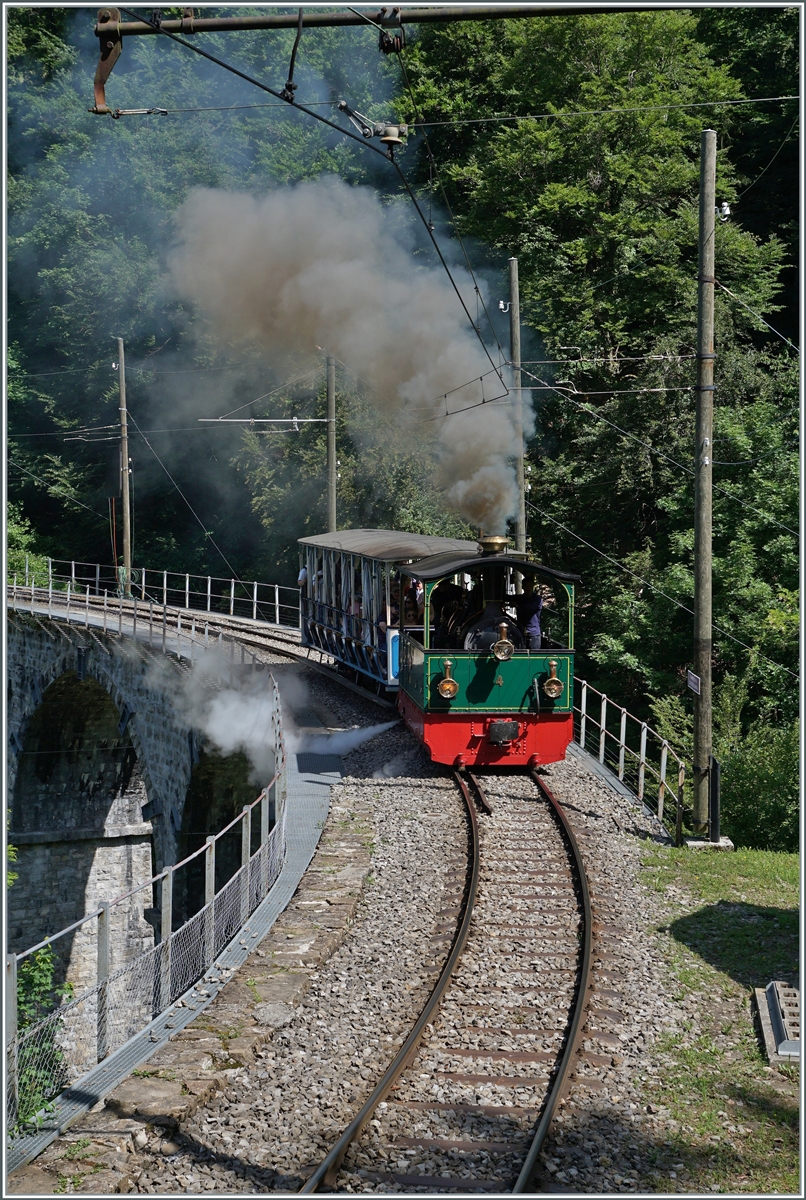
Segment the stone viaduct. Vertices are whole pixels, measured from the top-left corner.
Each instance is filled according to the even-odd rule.
[[[174,708],[171,683],[187,675],[187,664],[128,638],[106,636],[78,626],[21,613],[9,614],[7,643],[8,841],[17,848],[16,881],[7,893],[8,948],[18,953],[96,909],[100,901],[123,895],[187,854],[255,797],[244,758],[219,759]],[[110,928],[110,967],[113,971],[154,944],[159,889],[146,888],[113,910]],[[60,976],[80,989],[93,984],[96,958],[91,923],[54,944]]]

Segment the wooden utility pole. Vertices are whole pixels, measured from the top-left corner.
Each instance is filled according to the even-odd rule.
[[[130,508],[129,470],[125,369],[124,344],[122,339],[118,338],[119,400],[121,440],[121,485],[123,520],[123,592],[125,597],[131,597],[131,531]]]
[[[335,395],[335,372],[336,360],[334,356],[328,355],[326,375],[327,381],[327,507],[328,515],[327,532],[336,532],[336,519],[337,467],[336,456],[336,418]]]
[[[526,530],[522,397],[521,386],[521,341],[519,295],[518,261],[516,257],[510,257],[509,263],[510,301],[509,305],[510,327],[510,351],[512,366],[512,399],[514,410],[517,445],[515,460],[516,475],[518,490],[518,510],[516,518],[516,552],[526,553]]]
[[[714,359],[714,247],[715,211],[716,131],[704,130],[701,139],[699,222],[695,484],[694,605],[694,673],[699,679],[699,689],[694,698],[694,774],[693,821],[695,834],[704,835],[708,829],[709,807],[709,763],[712,753],[712,490]]]

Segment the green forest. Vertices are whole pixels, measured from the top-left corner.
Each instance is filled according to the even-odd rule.
[[[798,99],[799,10],[788,8],[701,8],[409,26],[402,54],[381,55],[375,28],[305,30],[296,59],[297,97],[348,130],[339,99],[373,120],[397,119],[413,126],[397,161],[447,260],[458,272],[471,262],[480,289],[467,305],[491,356],[508,357],[507,258],[519,258],[525,387],[531,388],[535,427],[527,442],[528,530],[534,558],[581,575],[577,673],[656,727],[690,759],[691,719],[693,488],[699,160],[701,130],[717,130],[717,201],[731,210],[716,226],[714,517],[715,754],[723,763],[723,829],[739,844],[792,851],[798,832]],[[322,423],[276,434],[236,425],[209,428],[198,418],[325,416],[324,356],[290,353],[275,361],[257,343],[209,337],[201,315],[169,283],[169,259],[181,233],[180,208],[195,187],[264,195],[323,175],[375,190],[390,218],[380,237],[406,244],[414,274],[440,266],[400,178],[381,157],[162,37],[128,38],[106,88],[111,107],[168,110],[116,119],[92,114],[96,9],[8,8],[8,573],[43,568],[45,557],[111,563],[109,500],[118,468],[116,337],[126,342],[136,566],[293,584],[297,538],[325,528],[325,435]],[[347,357],[338,364],[339,527],[378,526],[456,536],[474,533],[445,500],[436,431],[423,425],[410,437]],[[279,91],[286,79],[294,31],[207,35],[197,43]],[[365,338],[384,354],[400,331],[369,325]]]

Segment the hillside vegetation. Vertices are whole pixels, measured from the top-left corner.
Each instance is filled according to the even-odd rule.
[[[479,308],[479,327],[493,353],[509,351],[498,299],[506,297],[506,258],[519,257],[526,371],[537,422],[528,450],[529,532],[534,556],[583,575],[577,627],[578,673],[642,716],[689,754],[691,713],[684,675],[692,657],[692,547],[699,132],[710,125],[718,131],[717,196],[732,212],[716,229],[716,414],[714,522],[715,752],[723,761],[723,828],[741,844],[793,851],[797,845],[798,451],[797,258],[798,102],[721,103],[797,95],[798,10],[745,8],[554,17],[413,29],[401,61],[379,55],[373,29],[305,31],[297,63],[298,96],[333,118],[339,98],[370,116],[432,123],[413,133],[400,158],[451,261],[461,262],[460,231],[496,328]],[[208,416],[324,416],[324,362],[302,360],[280,370],[255,347],[227,352],[198,336],[198,316],[166,286],[167,258],[178,235],[175,214],[193,186],[263,192],[327,173],[376,188],[398,214],[410,202],[379,159],[302,115],[267,103],[271,98],[161,38],[128,39],[106,90],[113,107],[166,107],[170,116],[97,117],[88,113],[97,52],[90,9],[10,9],[9,20],[9,431],[12,569],[25,553],[109,562],[109,481],[117,456],[116,336],[125,338],[132,431],[135,562],[149,567],[294,582],[297,538],[324,526],[324,426],[283,434],[198,425]],[[432,484],[438,448],[427,428],[406,446],[346,362],[339,365],[339,523],[469,534]],[[279,88],[285,80],[293,32],[208,38],[221,56]],[[392,329],[367,328],[381,355]],[[414,256],[431,266],[434,253],[424,244]]]

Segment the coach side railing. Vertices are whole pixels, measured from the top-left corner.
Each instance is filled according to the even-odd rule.
[[[666,806],[666,794],[670,795],[674,805],[673,825],[676,845],[682,844],[683,799],[687,766],[666,740],[645,722],[638,719],[585,681],[575,677],[574,715],[575,740],[601,763],[609,767],[643,803],[654,800],[655,810],[660,821],[670,824]]]
[[[6,994],[7,1128],[12,1136],[34,1127],[62,1091],[73,1086],[97,1064],[134,1037],[203,978],[269,893],[280,874],[285,856],[285,759],[279,693],[272,677],[272,714],[266,736],[274,752],[275,772],[270,784],[232,821],[192,854],[130,891],[100,906],[69,926],[20,953],[6,956]],[[66,960],[78,939],[83,961],[95,959],[95,983],[65,1002],[52,1001],[52,1010],[31,1020],[20,1006],[20,975],[38,968],[37,954],[48,948],[64,949],[59,958]],[[144,916],[147,909],[158,914],[159,941],[127,962],[115,963],[113,931],[127,932],[138,917],[141,930],[147,929]],[[215,886],[217,853],[225,866],[237,858],[240,850],[240,865],[217,891]],[[204,897],[197,911],[186,915]]]

